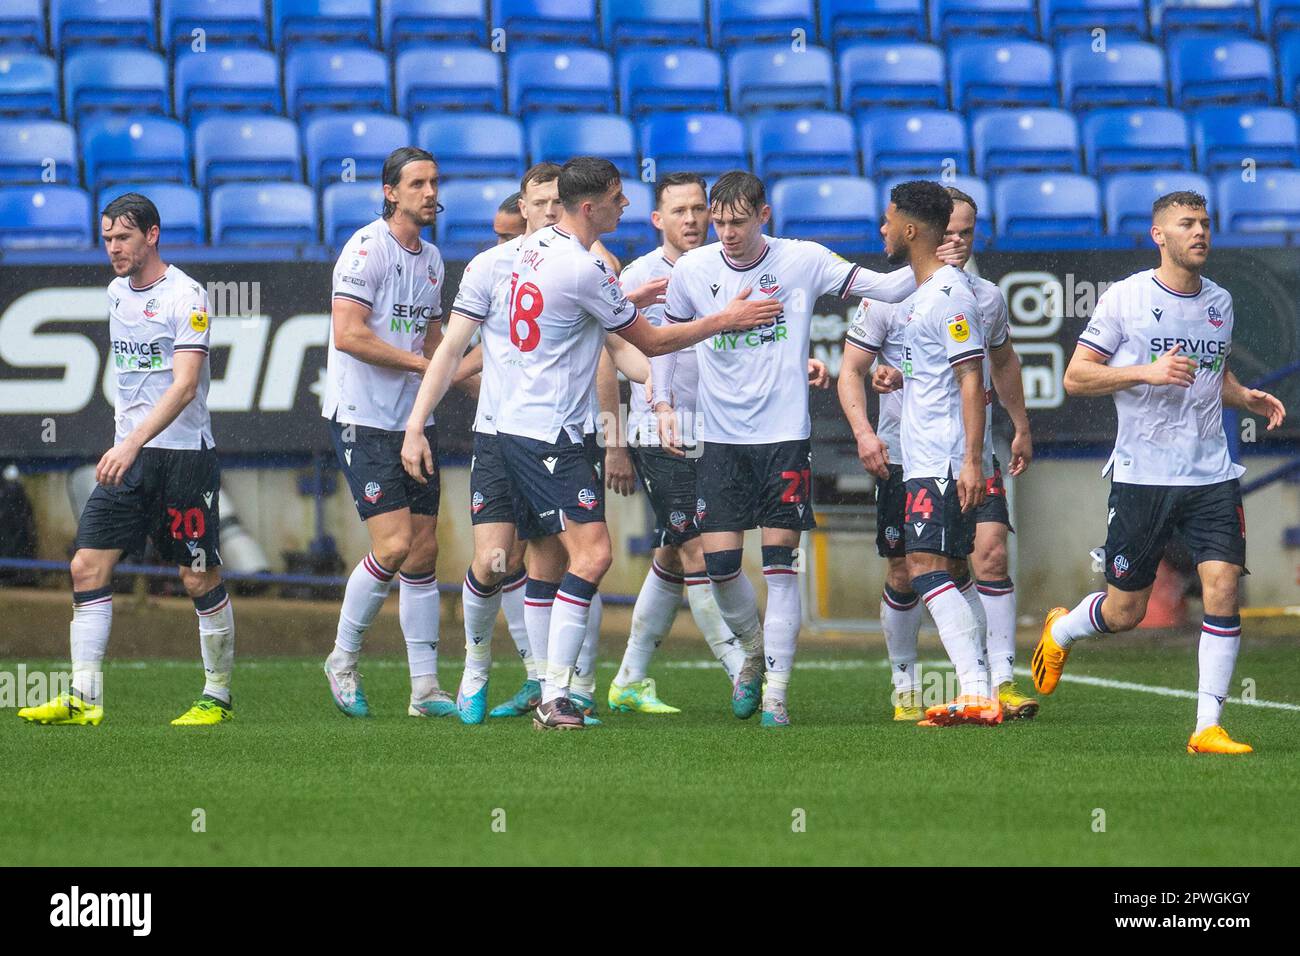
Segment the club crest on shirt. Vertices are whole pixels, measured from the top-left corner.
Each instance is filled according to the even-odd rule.
[[[429,283],[435,287],[437,284],[437,278],[435,270],[432,264],[427,265],[427,274]]]
[[[958,343],[964,343],[969,339],[970,333],[970,327],[964,313],[960,313],[947,319],[947,323],[950,336]]]
[[[780,286],[778,281],[774,274],[766,273],[759,278],[759,288],[762,293],[766,295],[772,295],[780,290]]]
[[[159,304],[157,298],[150,298],[142,310],[144,316],[151,319],[155,317],[158,313]]]
[[[1208,309],[1207,314],[1208,320],[1213,327],[1217,330],[1224,325],[1224,320],[1217,308],[1211,305]]]

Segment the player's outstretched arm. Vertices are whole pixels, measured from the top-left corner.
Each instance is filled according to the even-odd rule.
[[[1024,395],[1021,363],[1008,338],[1002,345],[988,350],[993,387],[1015,428],[1011,446],[1011,460],[1009,474],[1015,477],[1023,474],[1032,459],[1033,453],[1032,440]]]
[[[779,300],[767,298],[749,300],[751,289],[746,287],[720,312],[688,322],[677,322],[658,327],[654,326],[639,312],[632,324],[616,332],[650,357],[680,350],[723,332],[741,332],[771,323],[784,308]]]
[[[875,354],[850,344],[845,347],[837,385],[837,393],[841,407],[857,441],[858,456],[866,470],[883,479],[888,479],[889,454],[887,445],[881,441],[871,426],[867,412],[866,393],[866,382]]]
[[[408,421],[401,456],[403,467],[415,480],[425,484],[426,475],[433,473],[433,460],[431,450],[424,435],[424,423],[449,389],[467,345],[478,327],[478,323],[458,312],[453,311],[446,332],[429,362]]]
[[[982,466],[986,408],[981,361],[965,361],[953,367],[953,372],[958,381],[965,440],[965,449],[963,463],[957,482],[958,499],[963,512],[968,512],[983,502],[987,491]]]
[[[148,414],[130,434],[103,455],[96,468],[96,479],[100,484],[114,486],[120,483],[144,446],[169,426],[197,395],[203,363],[208,359],[207,353],[194,350],[177,350],[173,354],[171,383]]]
[[[1280,426],[1285,420],[1286,412],[1283,403],[1274,396],[1261,390],[1249,388],[1241,384],[1230,370],[1225,369],[1221,389],[1222,402],[1224,406],[1248,412],[1268,419],[1267,430],[1272,430]]]
[[[428,365],[428,359],[423,355],[403,350],[383,341],[365,323],[371,311],[369,307],[350,299],[335,297],[332,303],[332,319],[335,348],[361,361],[378,366],[423,373]]]
[[[1108,357],[1080,343],[1076,348],[1064,377],[1064,385],[1068,394],[1077,397],[1100,397],[1139,385],[1190,387],[1194,380],[1197,362],[1179,354],[1181,345],[1166,353],[1154,362],[1142,365],[1114,367],[1106,365]]]
[[[616,335],[606,337],[605,348],[616,369],[632,382],[644,385],[651,378],[651,364],[647,356],[630,343]]]

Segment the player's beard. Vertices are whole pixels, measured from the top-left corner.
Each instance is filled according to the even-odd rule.
[[[910,249],[906,244],[902,244],[891,253],[887,252],[887,260],[890,265],[895,266],[902,266],[910,263]]]
[[[1205,258],[1192,258],[1196,254],[1190,251],[1190,244],[1178,249],[1167,247],[1169,256],[1174,265],[1187,271],[1199,274],[1205,266]],[[1208,242],[1204,255],[1208,256],[1209,249]]]

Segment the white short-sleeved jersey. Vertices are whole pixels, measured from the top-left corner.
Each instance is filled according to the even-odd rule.
[[[198,352],[204,356],[196,396],[146,447],[192,450],[215,447],[207,404],[210,380],[209,346],[210,322],[206,290],[173,264],[159,280],[143,288],[133,288],[128,278],[115,278],[108,287],[112,359],[115,372],[115,443],[120,443],[146,418],[173,381],[173,355],[178,352]]]
[[[385,343],[417,355],[423,351],[427,326],[441,317],[441,294],[445,267],[437,247],[421,239],[418,251],[402,246],[392,234],[386,221],[378,218],[352,235],[337,261],[333,275],[333,298],[358,302],[369,309],[366,326]],[[331,324],[327,362],[327,378],[322,414],[325,418],[392,431],[403,431],[421,382],[421,374],[369,364],[337,349]]]
[[[979,308],[986,352],[992,349],[1001,347],[1008,342],[1010,335],[1008,307],[999,287],[987,279],[961,271],[970,283]],[[986,401],[985,434],[983,457],[985,475],[991,475],[993,470],[993,403],[994,391],[991,373],[992,363],[986,359],[984,366],[984,378]]]
[[[477,322],[480,328],[480,342],[483,361],[474,431],[485,434],[495,434],[497,409],[504,386],[506,370],[503,363],[510,357],[509,321],[507,316],[511,276],[515,258],[524,237],[517,237],[507,242],[488,249],[474,257],[466,268],[452,308]]]
[[[901,437],[905,478],[943,478],[959,474],[965,457],[965,433],[959,384],[953,368],[965,362],[986,362],[983,325],[975,295],[964,273],[952,266],[943,266],[898,307],[905,320],[903,370],[904,380]],[[992,475],[985,457],[985,476]]]
[[[605,334],[629,327],[638,313],[604,260],[582,246],[575,237],[556,226],[548,226],[527,237],[521,245],[513,266],[509,312],[511,348],[506,362],[508,386],[498,406],[497,430],[502,433],[554,443],[562,432],[579,442],[592,415],[596,372]]]
[[[684,253],[677,261],[668,287],[665,314],[670,321],[687,321],[717,313],[744,288],[752,288],[751,298],[770,297],[781,301],[785,310],[768,326],[739,332],[725,332],[696,345],[699,368],[699,439],[720,443],[761,444],[809,438],[807,371],[812,313],[819,295],[869,296],[887,301],[900,301],[916,287],[910,268],[882,275],[855,265],[814,242],[767,237],[761,254],[752,263],[735,263],[726,256],[719,242]]]
[[[1144,270],[1110,286],[1102,295],[1078,343],[1107,358],[1107,365],[1122,367],[1148,364],[1179,345],[1183,356],[1197,360],[1199,367],[1192,387],[1139,385],[1113,393],[1118,416],[1117,444],[1102,474],[1113,471],[1113,481],[1142,485],[1181,486],[1209,484],[1237,478],[1246,470],[1231,461],[1223,426],[1221,390],[1225,366],[1230,353],[1234,316],[1231,294],[1203,276],[1199,293],[1179,294],[1161,283],[1153,270]]]
[[[904,323],[899,314],[899,304],[863,298],[859,304],[846,335],[846,343],[883,360],[885,364],[902,369],[904,341]],[[879,410],[876,433],[889,449],[891,463],[901,463],[901,437],[900,432],[903,397],[901,389],[879,395]]]
[[[695,347],[688,347],[668,356],[655,356],[650,359],[652,385],[667,377],[671,362],[671,383],[661,395],[671,403],[682,425],[682,441],[694,445],[694,424],[696,416],[698,380],[698,363]],[[627,425],[628,439],[642,445],[658,445],[658,420],[652,410],[652,403],[646,399],[644,388],[633,382]],[[661,247],[629,263],[621,272],[620,279],[625,289],[634,289],[657,278],[671,277],[674,266],[664,255]],[[665,325],[664,304],[655,304],[642,309],[642,313],[653,326]]]

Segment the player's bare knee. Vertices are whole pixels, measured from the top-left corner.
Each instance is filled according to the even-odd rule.
[[[886,583],[892,590],[902,593],[906,593],[912,590],[911,581],[911,576],[908,571],[906,560],[902,558],[890,558],[886,575]]]
[[[402,567],[410,552],[410,537],[394,537],[374,546],[373,550],[375,557],[384,568],[395,571]]]
[[[187,567],[180,567],[179,576],[188,596],[192,598],[200,597],[208,593],[220,583],[220,572],[215,568],[200,572]]]
[[[1008,577],[1008,554],[1005,541],[998,540],[981,545],[977,544],[975,552],[971,555],[971,562],[976,576],[981,580],[1001,580]]]
[[[505,578],[512,570],[503,566],[502,562],[494,559],[494,554],[490,550],[484,554],[476,553],[471,563],[471,570],[475,580],[488,587],[493,587]]]
[[[83,550],[78,550],[74,555],[70,563],[70,569],[74,591],[86,591],[93,590],[107,586],[111,578],[111,565],[96,560],[87,555]]]
[[[1231,616],[1239,613],[1239,603],[1238,581],[1240,573],[1239,568],[1233,567],[1229,569],[1217,570],[1208,574],[1202,573],[1202,599],[1206,614],[1219,616]]]
[[[696,560],[692,561],[688,558],[684,560],[685,544],[679,548],[667,546],[657,549],[655,553],[655,561],[665,570],[674,574],[681,575],[684,570],[683,564],[688,562],[693,569],[703,566],[703,551],[697,547]]]
[[[1150,592],[1131,593],[1119,592],[1124,596],[1120,597],[1113,593],[1108,595],[1101,608],[1101,613],[1108,631],[1115,633],[1133,630],[1145,616]]]

